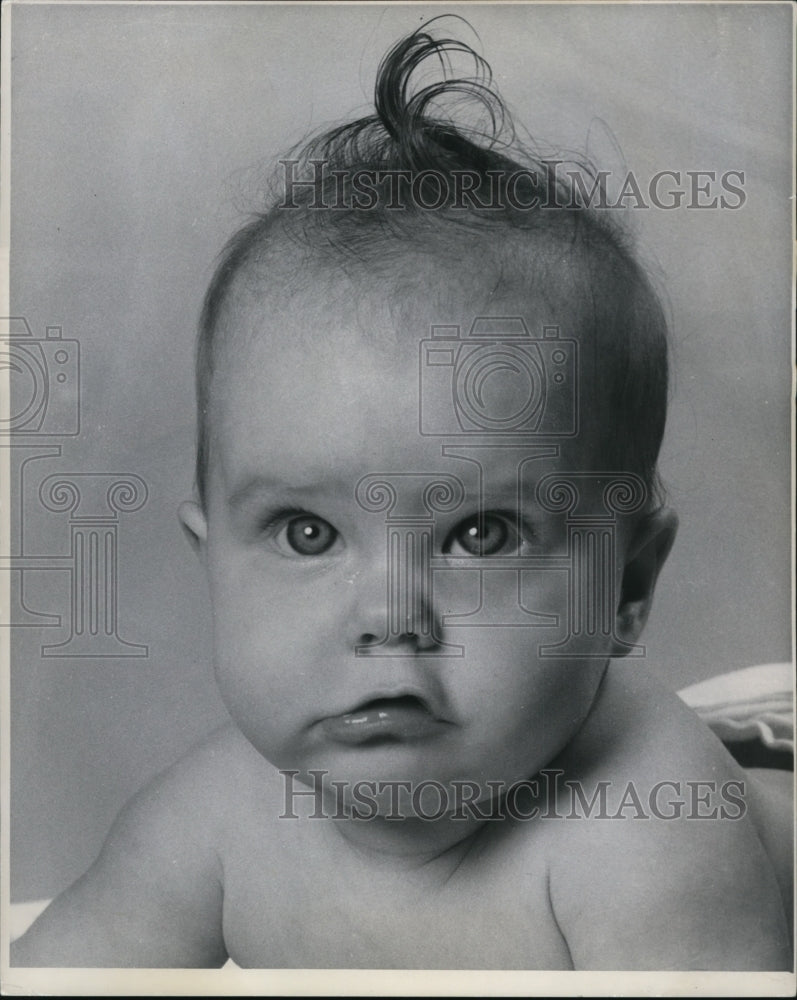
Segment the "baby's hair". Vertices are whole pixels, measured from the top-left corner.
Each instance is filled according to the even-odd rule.
[[[311,139],[281,161],[282,190],[273,186],[266,207],[234,235],[223,250],[203,303],[197,350],[198,436],[196,482],[200,502],[205,503],[210,444],[209,409],[219,318],[236,276],[249,267],[277,268],[281,252],[291,245],[303,254],[303,274],[322,268],[390,276],[395,288],[412,277],[406,263],[418,255],[450,263],[478,253],[480,273],[491,294],[510,288],[528,301],[567,282],[568,300],[578,315],[581,340],[581,409],[602,432],[600,467],[637,473],[645,482],[651,507],[661,496],[656,465],[665,424],[668,386],[668,329],[661,304],[624,231],[608,210],[592,207],[586,188],[596,179],[594,167],[582,160],[575,172],[550,168],[564,161],[545,159],[518,141],[511,116],[491,84],[491,71],[486,61],[464,42],[431,34],[432,20],[396,44],[381,61],[375,85],[374,114],[337,126]],[[426,61],[436,61],[443,77],[413,91],[412,80]],[[452,56],[472,60],[472,76],[452,75]],[[481,111],[481,117],[465,119],[465,109]],[[293,274],[294,285],[308,279]]]

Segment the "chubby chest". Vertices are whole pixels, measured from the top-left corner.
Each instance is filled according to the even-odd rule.
[[[239,966],[253,968],[502,969],[571,969],[569,953],[549,904],[545,862],[507,845],[492,850],[488,847],[446,872],[429,875],[380,871],[378,867],[346,859],[345,863],[297,831],[297,836],[267,850],[255,866],[233,851],[225,860],[224,933],[228,953]]]

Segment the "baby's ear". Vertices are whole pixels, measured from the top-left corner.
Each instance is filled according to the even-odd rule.
[[[668,508],[661,508],[639,520],[628,544],[621,586],[621,594],[617,613],[615,634],[625,643],[636,643],[646,623],[651,606],[658,575],[667,558],[677,533],[678,521],[676,513]],[[627,647],[618,646],[612,654],[619,657],[627,652]]]
[[[201,506],[196,501],[185,501],[178,507],[178,516],[183,530],[191,545],[202,559],[204,555],[204,548],[207,536],[207,522],[205,514]]]

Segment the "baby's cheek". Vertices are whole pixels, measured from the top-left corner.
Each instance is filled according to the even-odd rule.
[[[454,696],[467,702],[474,715],[491,715],[497,724],[526,731],[529,727],[538,733],[545,731],[564,732],[588,710],[605,669],[606,655],[576,659],[539,655],[549,629],[532,627],[497,626],[457,630],[453,637],[464,646],[464,659],[452,662],[447,676]]]
[[[339,622],[346,619],[336,606],[335,600],[321,600],[313,588],[289,579],[275,579],[269,575],[251,575],[231,573],[216,579],[213,595],[215,655],[218,684],[231,697],[240,700],[249,699],[264,719],[271,715],[282,698],[295,700],[296,684],[315,684],[329,657],[340,650]]]
[[[269,560],[253,558],[230,560],[217,567],[211,582],[211,597],[217,626],[244,636],[251,635],[253,639],[267,630],[278,642],[282,634],[288,635],[300,628],[304,631],[319,611],[318,595],[303,577],[307,577],[280,565],[280,557],[272,556]]]
[[[296,734],[295,708],[297,704],[297,691],[302,685],[302,672],[297,664],[288,660],[284,651],[252,642],[245,644],[233,639],[223,648],[217,648],[215,670],[218,690],[233,722],[254,747],[269,760],[276,763],[282,760]]]
[[[447,620],[457,615],[472,615],[479,610],[483,624],[498,625],[517,625],[525,622],[529,627],[548,626],[552,628],[566,620],[568,607],[568,576],[565,567],[530,567],[527,561],[515,568],[507,567],[505,560],[500,567],[491,567],[487,558],[474,561],[473,567],[434,572],[433,585],[434,602],[437,613]]]
[[[480,604],[480,573],[459,569],[433,572],[433,604],[438,617],[471,614]]]

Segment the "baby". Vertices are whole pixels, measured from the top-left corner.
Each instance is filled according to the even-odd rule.
[[[199,340],[197,500],[183,504],[179,515],[210,582],[218,685],[232,720],[136,796],[120,813],[94,866],[48,908],[12,950],[12,965],[210,967],[232,961],[248,968],[789,969],[789,819],[691,711],[644,671],[639,641],[676,528],[675,515],[663,505],[655,471],[667,399],[667,328],[656,294],[610,214],[593,211],[561,171],[500,140],[508,120],[479,57],[459,42],[437,39],[424,27],[396,45],[378,70],[375,114],[328,132],[283,165],[273,206],[238,233],[225,250],[206,297]],[[478,75],[409,86],[421,63],[443,65],[451,55],[475,59]],[[451,96],[471,99],[487,111],[488,127],[455,125],[443,106]]]

